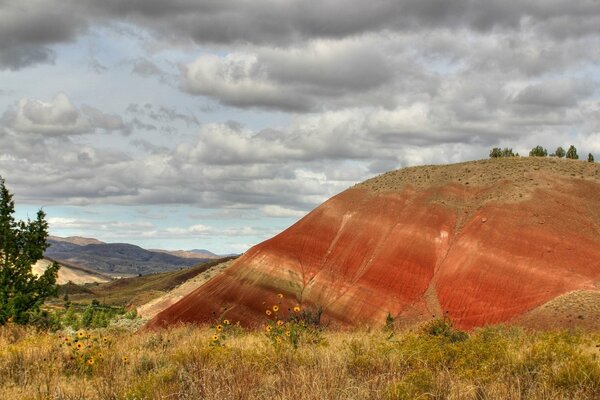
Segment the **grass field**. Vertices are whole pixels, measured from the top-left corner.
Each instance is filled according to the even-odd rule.
[[[345,332],[293,327],[271,323],[258,330],[248,331],[223,321],[220,326],[181,326],[157,332],[108,329],[89,331],[46,333],[15,325],[0,326],[0,398],[7,399],[290,399],[600,399],[600,334],[577,331],[536,332],[507,327],[489,327],[464,334],[436,326],[395,333],[383,328]]]

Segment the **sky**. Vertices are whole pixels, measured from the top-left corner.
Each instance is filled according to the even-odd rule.
[[[451,163],[486,158],[491,147],[510,147],[524,155],[538,143],[550,151],[575,144],[581,157],[600,152],[600,2],[593,0],[472,1],[468,0],[323,0],[316,2],[293,0],[0,0],[0,174],[15,197],[18,219],[32,217],[41,206],[47,214],[51,235],[93,237],[109,242],[129,242],[148,248],[181,249],[205,248],[218,253],[238,253],[282,231],[325,200],[356,183],[386,171],[413,165]]]

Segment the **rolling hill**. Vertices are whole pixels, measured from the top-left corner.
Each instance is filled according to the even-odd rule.
[[[208,322],[219,316],[251,325],[264,321],[265,309],[279,292],[285,296],[280,308],[284,311],[297,304],[307,307],[323,307],[325,321],[339,325],[383,325],[388,312],[402,323],[423,321],[435,317],[449,317],[460,329],[505,322],[536,321],[536,315],[547,319],[546,309],[556,303],[573,308],[574,301],[560,301],[571,293],[584,293],[583,298],[598,298],[600,275],[600,164],[552,158],[516,158],[475,161],[449,165],[412,167],[386,173],[357,185],[333,197],[282,233],[250,249],[227,270],[156,316],[147,326],[154,328],[180,322]],[[562,321],[567,325],[600,318],[598,307],[586,307],[581,317]]]
[[[76,237],[66,238],[49,237],[48,242],[50,246],[45,253],[45,257],[64,263],[74,265],[115,277],[120,277],[176,270],[214,259],[214,257],[207,257],[200,255],[196,257],[180,257],[168,252],[147,250],[135,245],[123,243],[106,243],[93,239]]]

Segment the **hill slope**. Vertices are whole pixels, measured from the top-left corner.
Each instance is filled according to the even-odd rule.
[[[484,160],[451,165],[407,168],[387,173],[350,188],[327,201],[286,231],[252,248],[223,273],[161,313],[150,324],[151,328],[179,321],[210,321],[218,314],[250,325],[263,319],[266,302],[279,292],[286,294],[283,309],[297,303],[323,306],[325,319],[342,324],[383,324],[388,312],[405,322],[446,315],[462,328],[509,321],[566,293],[577,290],[597,291],[600,278],[600,165],[579,161],[542,158],[513,158]]]
[[[59,263],[60,267],[58,274],[56,284],[63,285],[71,282],[75,284],[96,283],[103,283],[111,281],[111,277],[97,272],[76,266]],[[52,262],[52,260],[46,259],[41,259],[32,266],[32,272],[36,275],[41,275]]]

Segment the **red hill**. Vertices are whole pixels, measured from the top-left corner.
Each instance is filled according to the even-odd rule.
[[[297,303],[323,307],[325,319],[342,325],[383,324],[388,311],[400,321],[416,321],[447,314],[459,328],[468,328],[513,320],[563,295],[574,291],[597,292],[600,279],[600,165],[581,161],[544,158],[511,158],[486,160],[450,165],[407,168],[387,173],[355,186],[330,199],[282,233],[252,248],[223,273],[156,316],[148,326],[156,327],[178,322],[206,322],[222,316],[248,325],[264,320],[265,309],[279,292],[285,294],[284,309]]]

